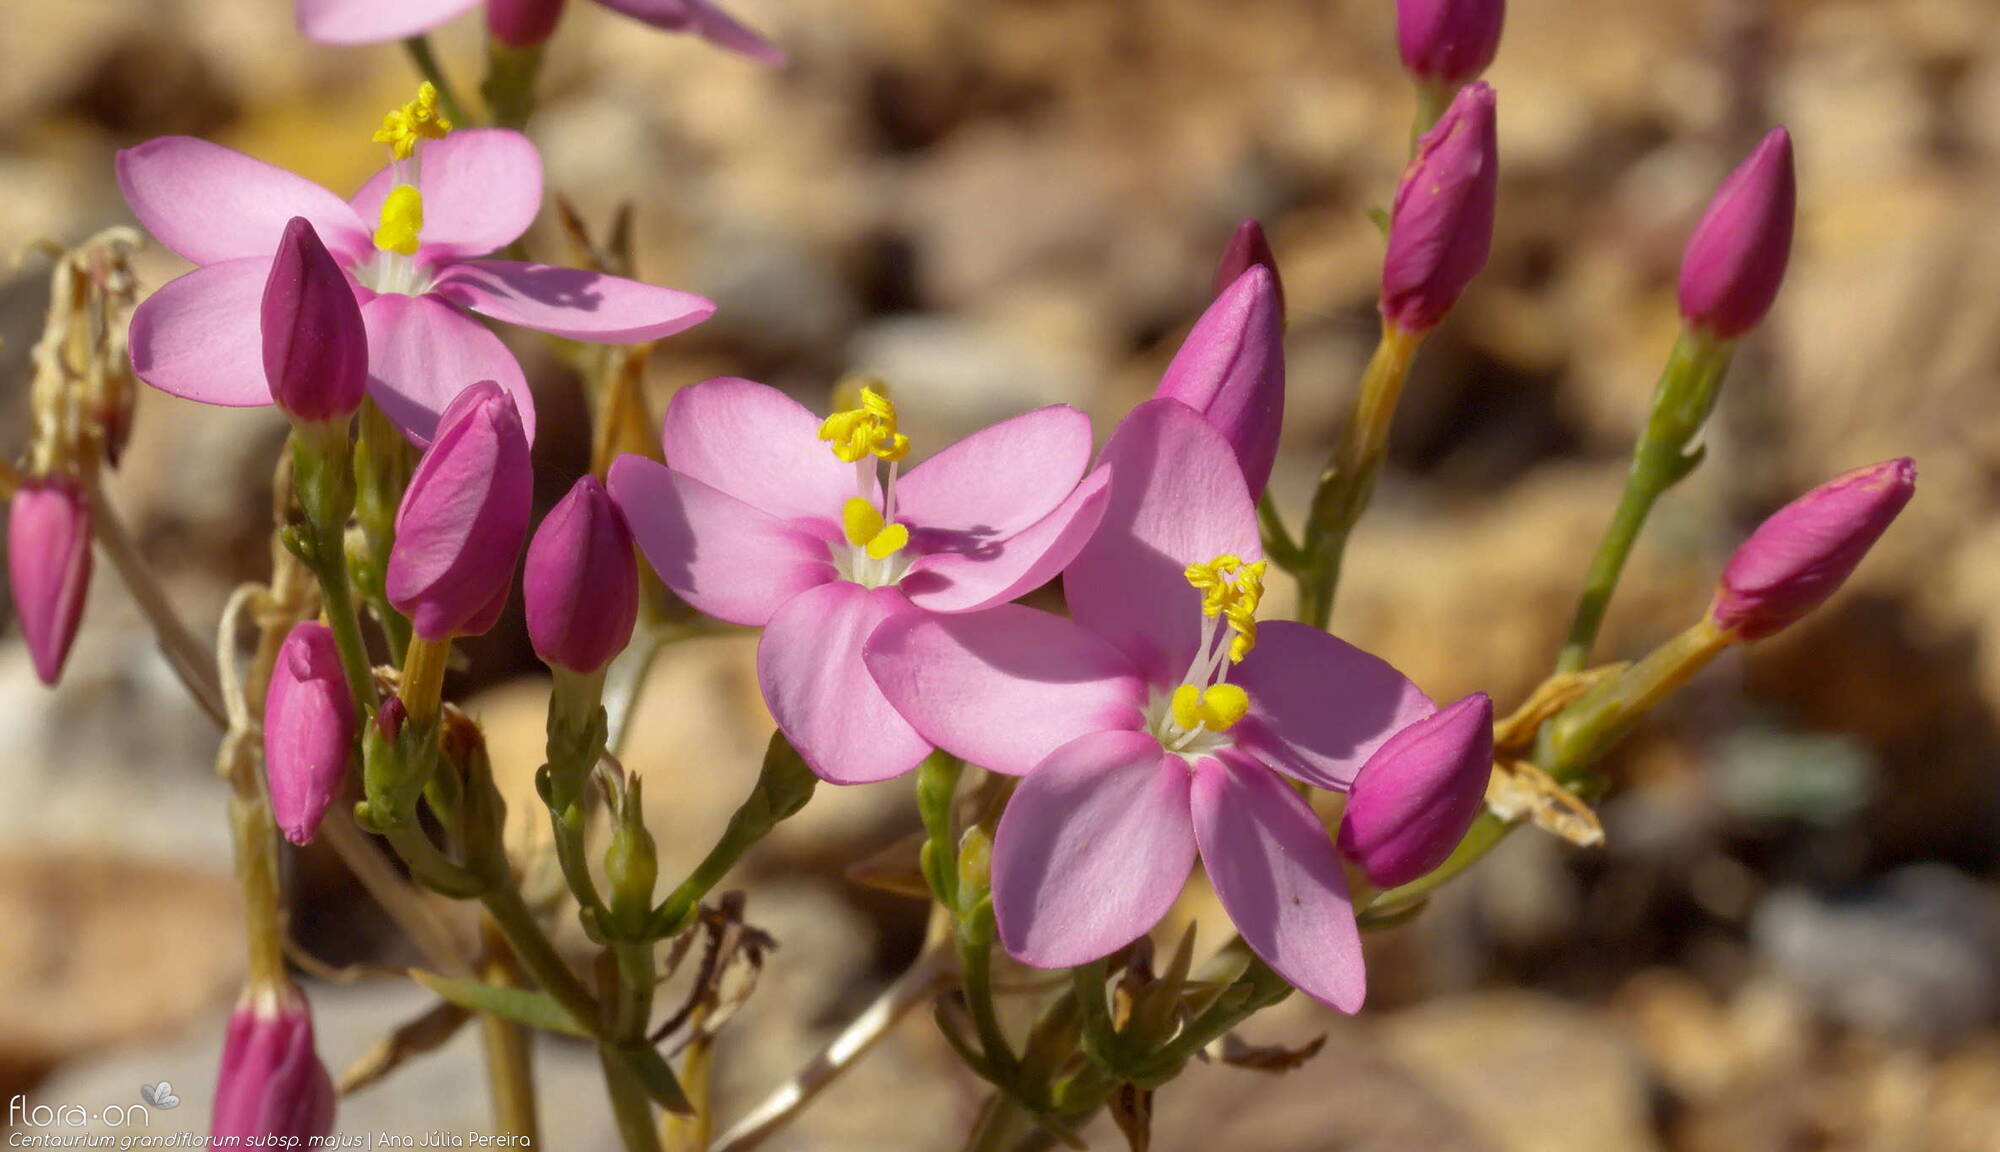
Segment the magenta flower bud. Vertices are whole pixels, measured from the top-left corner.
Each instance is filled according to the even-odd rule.
[[[1917,473],[1912,459],[1899,458],[1845,473],[1803,495],[1765,520],[1737,550],[1724,570],[1710,614],[1716,625],[1747,641],[1772,635],[1807,615],[1837,591],[1912,497]]]
[[[284,228],[265,286],[260,313],[264,371],[273,400],[293,419],[311,422],[344,421],[359,409],[365,395],[368,376],[367,336],[353,288],[310,223],[302,217],[293,217]]]
[[[231,1138],[246,1147],[303,1147],[315,1137],[325,1138],[332,1131],[335,1109],[334,1085],[315,1051],[312,1021],[304,997],[288,983],[275,992],[252,990],[234,1011],[227,1032],[212,1115],[212,1143],[219,1145]]]
[[[1262,266],[1270,270],[1281,322],[1285,314],[1285,298],[1283,285],[1274,253],[1259,222],[1254,219],[1245,219],[1239,225],[1226,248],[1215,272],[1212,284],[1212,294],[1220,297],[1249,267]]]
[[[493,38],[512,48],[523,49],[538,47],[550,38],[562,15],[564,0],[487,0],[486,12],[489,31]]]
[[[1235,452],[1254,498],[1262,493],[1275,460],[1284,403],[1283,319],[1275,272],[1262,265],[1253,265],[1236,278],[1204,311],[1164,373],[1155,397],[1174,399],[1202,414],[1223,436]]]
[[[1796,187],[1792,146],[1788,132],[1782,127],[1772,129],[1743,163],[1723,182],[1688,241],[1680,271],[1679,306],[1689,326],[1725,339],[1735,338],[1755,327],[1769,311],[1784,278],[1793,237],[1796,206]]]
[[[1505,15],[1505,0],[1397,0],[1397,30],[1399,51],[1406,70],[1418,79],[1456,87],[1477,79],[1493,61],[1499,45]]]
[[[277,825],[294,845],[309,844],[343,780],[355,739],[357,720],[331,628],[315,619],[296,624],[278,651],[266,700],[264,720],[265,762],[272,808]]]
[[[399,739],[403,725],[407,718],[407,709],[398,696],[392,695],[385,698],[377,709],[374,720],[376,728],[383,739],[392,744]]]
[[[461,391],[441,416],[436,437],[415,470],[398,511],[395,540],[384,577],[387,597],[409,619],[418,635],[433,641],[483,633],[493,625],[506,601],[531,516],[532,474],[528,444],[517,408],[508,393],[493,381],[483,381]]]
[[[638,570],[633,538],[619,509],[596,477],[586,474],[544,518],[528,548],[524,574],[525,615],[530,638],[539,657],[548,665],[586,674],[597,671],[628,645],[636,620],[638,604]]]
[[[1494,221],[1498,170],[1494,92],[1488,84],[1474,83],[1461,89],[1437,124],[1420,138],[1417,150],[1406,169],[1394,201],[1380,299],[1382,315],[1407,332],[1425,332],[1441,321],[1488,259]]]
[[[1363,765],[1354,782],[1338,838],[1339,848],[1378,887],[1389,888],[1415,880],[1443,863],[1465,834],[1481,808],[1492,766],[1493,722],[1491,699],[1483,693],[1475,693],[1397,732]]]
[[[12,497],[8,539],[8,567],[15,609],[38,676],[47,686],[57,683],[78,628],[92,570],[91,529],[87,497],[74,479],[54,472],[46,477],[25,479]]]

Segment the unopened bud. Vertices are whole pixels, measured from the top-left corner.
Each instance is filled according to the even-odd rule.
[[[1494,222],[1498,172],[1495,94],[1489,85],[1475,82],[1461,89],[1437,124],[1423,135],[1403,176],[1393,205],[1380,294],[1380,312],[1404,331],[1420,334],[1438,325],[1489,257]]]
[[[1263,265],[1252,265],[1227,287],[1202,315],[1164,373],[1155,397],[1177,400],[1203,415],[1223,436],[1235,452],[1253,497],[1262,495],[1276,456],[1285,396],[1282,311],[1275,273]]]
[[[310,1012],[302,994],[288,984],[274,990],[253,989],[231,1017],[223,1051],[211,1126],[211,1142],[217,1146],[303,1147],[332,1133],[336,1097],[331,1080],[316,1052]]]
[[[274,402],[294,420],[306,422],[344,422],[358,410],[365,396],[368,377],[368,338],[353,288],[311,224],[302,217],[293,217],[284,228],[262,295],[261,320],[264,371]]]
[[[25,479],[12,497],[8,537],[8,567],[15,610],[38,677],[48,686],[57,683],[78,628],[92,572],[91,525],[87,495],[73,478],[53,472],[45,477]]]
[[[356,729],[353,699],[346,682],[332,630],[315,619],[294,625],[277,654],[266,700],[264,720],[265,764],[274,819],[289,841],[300,846],[310,842],[342,782],[352,753]]]
[[[1723,339],[1736,338],[1759,324],[1771,308],[1785,275],[1793,237],[1796,207],[1796,189],[1792,144],[1786,129],[1773,128],[1751,154],[1722,184],[1690,237],[1680,270],[1679,303],[1682,316],[1691,327]]]
[[[1339,847],[1377,887],[1390,888],[1415,880],[1443,863],[1465,834],[1481,808],[1492,766],[1493,726],[1491,700],[1483,693],[1475,693],[1395,733],[1364,765],[1355,779],[1339,835]]]
[[[1397,0],[1397,31],[1399,52],[1405,68],[1416,79],[1456,87],[1477,79],[1489,67],[1497,52],[1505,16],[1505,0]]]

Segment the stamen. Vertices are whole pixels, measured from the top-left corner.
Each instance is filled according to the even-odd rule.
[[[1184,574],[1190,585],[1203,593],[1202,612],[1208,618],[1220,617],[1233,634],[1228,651],[1230,663],[1240,663],[1257,643],[1255,613],[1264,591],[1263,579],[1268,564],[1262,561],[1245,564],[1234,554],[1222,554],[1208,562],[1188,565]]]
[[[415,99],[385,114],[381,126],[372,137],[374,142],[388,145],[395,161],[410,160],[422,139],[443,139],[454,127],[441,109],[438,91],[432,83],[426,81],[420,84]]]
[[[423,203],[422,196],[416,188],[406,184],[400,184],[391,189],[384,201],[380,214],[379,224],[374,234],[374,244],[378,249],[407,257],[415,255],[419,246],[419,236],[424,224]]]
[[[857,462],[871,454],[883,460],[898,461],[908,454],[909,438],[897,431],[897,417],[895,407],[886,397],[870,386],[861,388],[861,407],[832,414],[823,422],[818,435],[821,440],[830,442],[837,458],[850,463]]]
[[[849,498],[843,508],[843,532],[849,544],[863,550],[870,560],[880,561],[889,558],[908,544],[909,532],[906,525],[887,523],[881,513],[864,497]]]

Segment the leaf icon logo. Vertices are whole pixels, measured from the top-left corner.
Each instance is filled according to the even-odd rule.
[[[178,1106],[181,1101],[179,1097],[173,1093],[171,1081],[162,1080],[156,1084],[148,1085],[142,1084],[139,1089],[139,1094],[146,1103],[164,1110],[170,1110]]]

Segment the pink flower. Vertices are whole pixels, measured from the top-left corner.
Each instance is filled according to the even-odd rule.
[[[1497,186],[1496,97],[1491,87],[1482,82],[1462,87],[1438,123],[1422,136],[1402,178],[1393,206],[1379,305],[1383,316],[1407,332],[1427,332],[1441,321],[1489,258],[1496,206]]]
[[[336,1100],[331,1078],[316,1053],[311,1015],[303,995],[287,983],[272,991],[251,990],[230,1018],[214,1102],[210,1137],[218,1144],[230,1139],[244,1146],[304,1147],[309,1140],[326,1137],[332,1130]]]
[[[1774,127],[1721,185],[1689,239],[1683,259],[1679,282],[1679,308],[1689,325],[1725,339],[1735,338],[1755,327],[1771,309],[1786,272],[1795,224],[1796,190],[1792,144],[1786,129]]]
[[[1465,834],[1482,807],[1492,768],[1493,734],[1492,705],[1485,693],[1474,693],[1396,733],[1369,759],[1356,777],[1338,837],[1339,850],[1358,865],[1373,884],[1386,889],[1414,880],[1442,864]]]
[[[1739,548],[1725,568],[1710,614],[1717,625],[1748,641],[1772,635],[1807,615],[1838,590],[1913,496],[1917,470],[1912,459],[1899,458],[1845,473],[1803,495],[1766,519]]]
[[[1175,401],[1153,400],[1132,411],[1102,453],[1112,478],[1100,528],[1064,572],[1071,619],[1013,605],[965,615],[898,617],[868,643],[867,660],[884,694],[925,739],[973,763],[1007,774],[1025,774],[997,829],[991,877],[1001,941],[1016,958],[1039,967],[1068,967],[1107,955],[1149,930],[1174,902],[1198,853],[1226,909],[1248,943],[1279,973],[1306,993],[1345,1012],[1358,1009],[1365,991],[1360,945],[1338,856],[1329,833],[1286,779],[1341,791],[1390,735],[1434,711],[1431,702],[1391,666],[1318,630],[1297,623],[1254,620],[1263,571],[1255,509],[1229,446],[1209,424]]]
[[[387,414],[418,441],[428,441],[445,406],[464,386],[494,379],[514,396],[532,439],[533,406],[519,364],[495,335],[465,311],[572,339],[615,343],[638,342],[674,334],[709,317],[714,305],[695,295],[586,271],[479,257],[507,246],[523,234],[539,210],[542,194],[540,159],[530,141],[514,131],[473,129],[430,140],[375,176],[350,202],[288,172],[210,142],[184,137],[160,138],[118,153],[119,186],[141,223],[167,247],[200,266],[152,294],[131,317],[133,369],[149,384],[181,397],[224,406],[258,406],[273,402],[261,359],[260,300],[282,234],[293,216],[308,221],[352,283],[366,325],[371,393]]]
[[[1405,67],[1412,76],[1455,86],[1477,79],[1496,56],[1505,16],[1505,0],[1397,0],[1398,49]]]
[[[1203,415],[1220,431],[1235,451],[1254,498],[1262,494],[1276,458],[1285,399],[1282,301],[1275,270],[1263,264],[1252,264],[1226,287],[1197,321],[1162,377],[1155,397],[1177,400]]]
[[[265,764],[274,819],[289,841],[300,846],[310,842],[344,779],[356,732],[355,711],[331,628],[315,619],[295,624],[279,650],[266,699],[264,719]]]
[[[398,40],[431,30],[477,7],[480,0],[296,0],[296,19],[301,32],[310,39],[327,44],[355,44]],[[603,6],[665,31],[693,33],[716,45],[776,66],[785,63],[784,53],[708,0],[597,0]],[[524,18],[508,11],[495,29],[514,33]],[[555,17],[545,13],[541,16],[552,30]],[[522,8],[522,0],[509,0],[510,8]],[[535,0],[554,9],[557,0]]]
[[[385,575],[385,593],[393,606],[409,618],[417,635],[433,641],[484,633],[492,627],[504,607],[530,523],[533,480],[529,449],[513,400],[495,384],[486,380],[463,390],[440,418],[437,438],[416,467],[396,516],[396,534]]]
[[[822,421],[774,388],[724,377],[683,389],[669,403],[663,435],[667,466],[629,454],[613,463],[609,485],[646,557],[668,585],[704,613],[729,622],[765,627],[758,653],[759,682],[775,721],[821,778],[843,784],[886,780],[911,770],[932,748],[886,701],[862,661],[863,644],[887,620],[973,611],[1006,602],[1047,582],[1074,556],[1105,508],[1105,475],[1084,476],[1092,452],[1089,421],[1072,407],[1054,405],[1011,419],[958,442],[900,476],[900,458],[910,447],[886,398],[864,390],[863,407]]]
[[[58,681],[78,628],[92,571],[91,528],[88,500],[75,480],[58,472],[43,477],[25,479],[12,497],[8,530],[8,569],[15,610],[38,677],[51,687]]]
[[[546,664],[584,674],[595,673],[628,645],[638,612],[638,568],[632,537],[622,514],[595,476],[585,475],[544,518],[528,548],[523,582],[526,624],[535,652]]]

